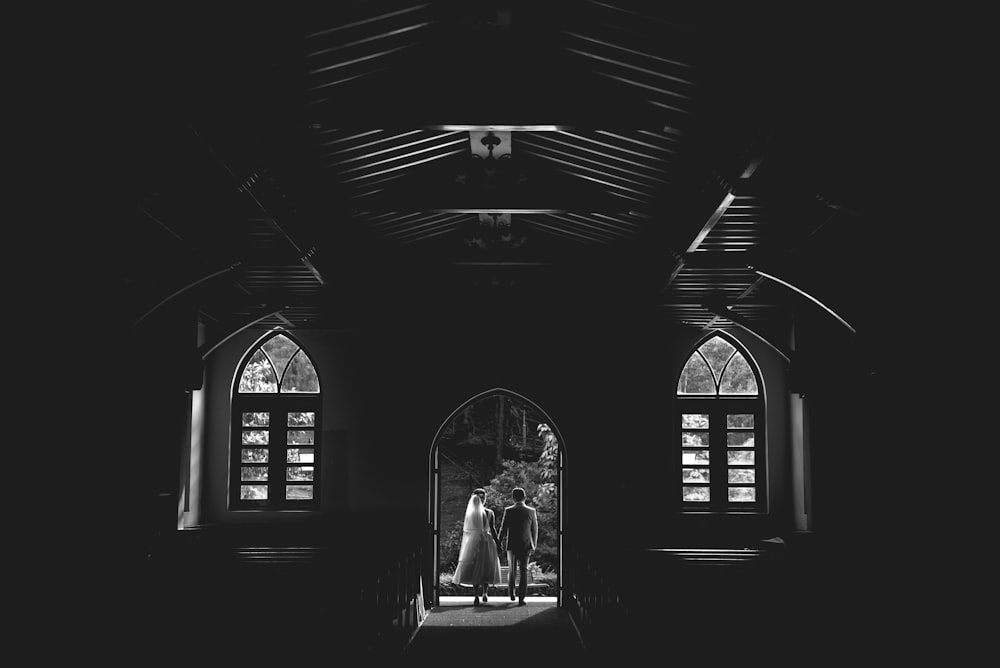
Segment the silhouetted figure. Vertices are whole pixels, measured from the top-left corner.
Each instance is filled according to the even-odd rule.
[[[515,582],[517,582],[518,605],[524,605],[527,588],[527,564],[530,553],[536,549],[538,537],[537,510],[524,504],[525,492],[523,488],[517,487],[512,490],[513,505],[505,508],[498,535],[501,543],[506,536],[506,546],[509,568],[508,587],[510,600],[515,600]]]

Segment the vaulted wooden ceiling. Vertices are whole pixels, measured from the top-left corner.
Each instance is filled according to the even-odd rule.
[[[269,9],[258,14],[146,15],[131,28],[135,40],[120,81],[135,105],[128,116],[132,213],[114,239],[127,252],[116,268],[136,324],[175,301],[192,305],[218,338],[243,326],[345,328],[391,308],[473,307],[504,299],[530,306],[636,306],[684,327],[740,326],[779,342],[799,311],[827,306],[851,329],[863,328],[874,304],[866,295],[880,270],[886,234],[874,212],[881,166],[873,156],[874,53],[862,17],[790,15],[744,10],[677,9],[669,3],[606,1],[502,2],[394,2],[369,0],[332,3],[321,11]]]

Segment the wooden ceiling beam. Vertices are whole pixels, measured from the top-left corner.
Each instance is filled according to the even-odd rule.
[[[706,302],[704,298],[677,298],[667,301],[658,303],[657,306],[661,308],[680,308],[703,307]],[[759,309],[781,309],[786,307],[784,305],[769,301],[740,300],[739,302],[731,305],[737,305],[741,307]]]
[[[225,268],[198,277],[193,280],[186,281],[178,288],[171,291],[134,321],[133,327],[137,326],[144,320],[157,310],[169,302],[193,288],[219,276],[229,274],[239,267],[241,263],[237,262]]]
[[[214,148],[208,141],[195,131],[196,136],[203,141],[206,149],[209,153],[225,170],[230,176],[238,191],[245,194],[257,208],[268,225],[281,235],[297,254],[301,262],[312,274],[321,285],[325,285],[325,280],[313,261],[312,257],[315,252],[315,247],[304,248],[303,244],[293,236],[285,226],[281,224],[271,210],[262,202],[262,191],[264,187],[264,180],[261,174],[256,172],[241,180],[226,161]]]
[[[768,271],[761,270],[755,266],[751,268],[760,276],[775,282],[798,294],[819,307],[831,316],[852,333],[856,334],[858,330],[832,308],[817,297],[789,280],[776,275]]]
[[[722,194],[711,213],[705,222],[695,234],[687,246],[686,253],[676,261],[661,290],[668,289],[682,269],[693,261],[701,261],[694,256],[696,252],[705,239],[712,231],[735,200],[735,195],[733,186],[720,176],[716,174],[714,180],[722,189]],[[746,162],[746,165],[740,174],[740,179],[749,179],[763,159],[762,149],[758,149]]]
[[[754,251],[738,252],[718,251],[687,253],[682,256],[684,267],[690,269],[695,269],[745,271],[751,271],[750,266],[755,265],[765,259],[763,255]]]
[[[759,276],[744,290],[738,295],[732,303],[725,303],[726,307],[725,315],[719,312],[713,311],[717,315],[708,324],[705,328],[713,326],[721,318],[729,318],[729,308],[733,305],[737,304],[742,305],[747,305],[742,300],[755,292],[764,279]],[[714,304],[720,301],[725,302],[724,298],[710,302]],[[746,269],[749,271],[749,267],[743,267]]]
[[[736,197],[730,189],[723,196],[721,200],[706,222],[692,240],[686,251],[689,254],[694,253],[725,213]]]
[[[760,333],[747,319],[732,311],[732,305],[716,301],[708,301],[701,304],[704,308],[714,314],[719,318],[729,320],[765,344],[773,350],[787,362],[791,362],[792,353],[783,347],[776,344]],[[706,329],[716,325],[710,323]]]
[[[687,263],[689,256],[693,255],[705,237],[709,234],[735,198],[731,190],[727,188],[723,197],[705,223],[690,242],[684,255],[676,255],[675,262],[660,291],[667,290]]]
[[[261,321],[267,318],[278,314],[286,308],[285,306],[277,307],[278,308],[265,306],[245,320],[235,324],[230,327],[228,332],[219,337],[213,342],[204,344],[199,348],[198,353],[203,361],[207,359],[210,355],[227,341],[239,333],[251,327]]]

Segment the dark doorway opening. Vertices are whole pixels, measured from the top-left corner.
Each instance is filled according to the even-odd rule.
[[[498,526],[505,507],[511,503],[511,490],[518,485],[527,491],[527,503],[539,510],[539,546],[531,558],[532,594],[555,597],[561,606],[562,541],[565,500],[565,445],[553,421],[538,405],[520,394],[501,388],[494,388],[474,396],[457,408],[440,426],[432,444],[430,457],[431,493],[429,513],[434,532],[433,605],[439,605],[441,596],[470,594],[451,582],[462,537],[462,519],[470,495],[477,486],[486,489],[486,505],[494,511]]]

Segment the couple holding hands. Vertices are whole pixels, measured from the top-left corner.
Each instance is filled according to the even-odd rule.
[[[499,550],[505,538],[509,565],[508,590],[511,601],[515,600],[515,581],[517,585],[518,606],[524,606],[527,587],[527,563],[530,552],[536,548],[538,537],[537,510],[525,504],[525,490],[517,486],[512,491],[513,504],[505,508],[499,529],[496,528],[494,512],[484,506],[485,490],[480,487],[474,490],[467,505],[458,562],[453,579],[453,583],[474,587],[474,605],[480,605],[480,591],[483,604],[488,601],[487,593],[490,585],[501,585]]]

